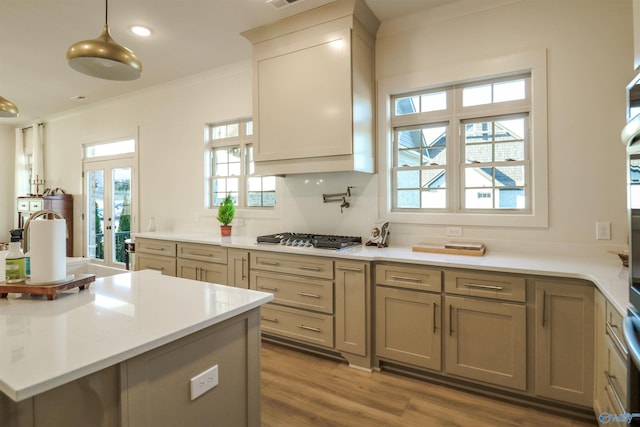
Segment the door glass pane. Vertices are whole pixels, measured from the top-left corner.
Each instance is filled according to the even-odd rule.
[[[118,168],[112,170],[112,200],[113,206],[112,210],[113,214],[111,241],[111,263],[125,263],[125,240],[130,238],[131,224],[131,167],[124,167]]]
[[[91,170],[86,172],[87,198],[87,205],[85,210],[87,214],[86,228],[87,240],[87,257],[93,259],[104,260],[104,170]]]

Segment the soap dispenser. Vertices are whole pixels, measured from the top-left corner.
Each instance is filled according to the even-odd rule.
[[[22,281],[26,278],[25,261],[25,257],[22,251],[20,241],[20,234],[16,233],[17,230],[11,230],[11,241],[9,245],[9,251],[5,259],[5,279],[6,283],[17,283]]]

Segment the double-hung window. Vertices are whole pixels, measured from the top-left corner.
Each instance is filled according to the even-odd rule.
[[[392,212],[514,214],[530,214],[532,202],[530,139],[531,91],[531,75],[524,74],[463,84],[454,84],[422,91],[391,96],[391,125],[393,136],[393,158],[391,174]]]
[[[243,119],[230,122],[209,124],[205,130],[206,152],[205,159],[206,177],[205,204],[207,208],[213,208],[220,205],[229,193],[237,207],[274,207],[276,200],[276,180],[274,176],[261,176],[255,174],[252,142],[253,128],[251,119]]]

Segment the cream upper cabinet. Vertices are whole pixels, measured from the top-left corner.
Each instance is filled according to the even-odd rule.
[[[589,407],[593,405],[594,372],[594,287],[589,283],[580,283],[548,279],[550,280],[535,280],[535,349],[535,391],[537,395],[582,406]]]
[[[254,95],[254,156],[256,171],[261,174],[277,174],[346,171],[375,172],[374,127],[374,41],[379,22],[362,0],[341,0],[242,34],[253,43]]]

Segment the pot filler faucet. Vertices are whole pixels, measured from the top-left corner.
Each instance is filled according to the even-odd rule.
[[[43,216],[47,215],[51,215],[55,218],[60,219],[64,219],[64,217],[57,212],[50,210],[40,210],[33,213],[26,221],[24,225],[23,238],[23,253],[27,254],[29,244],[28,235],[29,226],[31,221]],[[66,237],[69,238],[68,228],[67,230]]]

